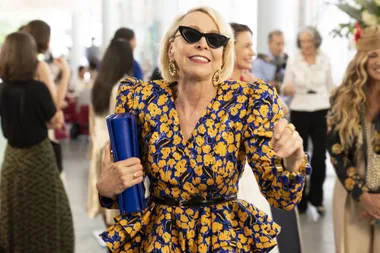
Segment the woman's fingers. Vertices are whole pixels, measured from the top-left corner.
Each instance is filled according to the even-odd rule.
[[[273,136],[275,141],[279,140],[283,134],[286,129],[287,125],[288,125],[288,121],[285,119],[280,119],[275,125],[274,129],[274,133]]]
[[[114,168],[119,175],[122,176],[132,174],[139,171],[143,172],[143,168],[141,164],[139,159],[135,158],[131,158],[124,161],[118,162],[114,164]]]
[[[121,192],[141,182],[142,182],[144,173],[143,170],[140,159],[136,158],[129,158],[129,159],[115,163],[114,166],[114,173],[117,178],[118,176],[119,184],[119,191]]]
[[[285,158],[286,158],[294,154],[295,154],[298,149],[303,148],[303,141],[301,137],[299,136],[298,132],[293,132],[289,137],[285,136],[284,135],[284,140],[283,144],[279,150],[278,151],[274,150],[276,151],[278,156]]]
[[[280,156],[279,152],[285,148],[286,147],[290,146],[293,141],[293,137],[291,133],[287,130],[285,130],[281,136],[280,139],[277,140],[273,148],[276,153]]]
[[[143,181],[143,172],[141,171],[136,171],[138,172],[131,173],[122,177],[121,178],[121,183],[120,181],[121,189],[122,191],[131,187]]]
[[[139,158],[131,157],[133,158],[129,158],[125,160],[117,162],[116,164],[119,166],[124,167],[128,167],[136,165],[141,164],[141,162]]]
[[[102,171],[108,170],[108,171],[112,170],[112,164],[111,151],[110,144],[108,143],[105,148],[103,152],[102,163]]]
[[[112,161],[112,157],[110,143],[105,148],[103,153],[102,164],[102,168],[100,182],[98,187],[98,191],[103,192],[104,196],[114,196],[135,185],[142,182],[144,174],[140,159],[136,158],[131,158],[121,161],[115,163]]]
[[[286,158],[290,156],[303,146],[303,141],[298,132],[297,132],[292,124],[288,124],[288,120],[282,119],[275,125],[274,131],[274,135],[272,139],[273,148],[276,153],[279,157]]]

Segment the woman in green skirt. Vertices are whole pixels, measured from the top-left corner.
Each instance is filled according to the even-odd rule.
[[[47,128],[58,128],[62,126],[63,120],[63,113],[57,111],[52,98],[46,85],[36,80],[36,74],[40,65],[37,60],[36,44],[33,37],[25,33],[20,32],[11,34],[7,37],[0,53],[0,77],[3,81],[0,93],[0,114],[3,133],[8,143],[5,153],[1,172],[0,193],[0,252],[11,253],[37,252],[42,253],[74,253],[74,237],[72,217],[67,195],[60,177],[51,143],[47,137]]]

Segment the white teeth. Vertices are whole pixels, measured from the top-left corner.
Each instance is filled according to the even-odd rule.
[[[206,63],[210,61],[206,58],[201,56],[194,56],[192,57],[191,58],[191,59],[200,60],[198,61],[206,62]]]

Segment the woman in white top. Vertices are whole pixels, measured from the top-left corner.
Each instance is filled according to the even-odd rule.
[[[282,88],[283,94],[293,98],[290,104],[291,116],[291,121],[296,127],[304,141],[304,149],[307,150],[309,136],[313,144],[313,153],[311,161],[311,165],[313,169],[310,182],[309,195],[304,192],[303,198],[298,207],[301,213],[305,212],[307,208],[307,201],[317,208],[318,213],[323,216],[325,211],[323,204],[323,184],[325,179],[326,169],[325,161],[326,157],[327,138],[326,135],[327,131],[326,118],[327,112],[330,107],[329,98],[331,92],[334,87],[331,74],[331,66],[327,55],[321,52],[319,48],[322,42],[322,38],[316,29],[312,27],[307,27],[298,33],[297,40],[297,45],[300,50],[298,54],[288,60],[284,81]]]
[[[90,109],[90,134],[92,145],[90,152],[91,156],[91,161],[89,175],[88,217],[92,218],[101,213],[105,213],[105,222],[107,226],[113,224],[113,217],[117,215],[116,210],[105,210],[100,207],[98,193],[96,186],[99,176],[101,166],[103,151],[106,145],[109,141],[109,137],[106,122],[106,117],[115,111],[116,95],[118,84],[123,77],[132,73],[133,65],[133,55],[131,47],[127,40],[114,38],[107,49],[101,63],[100,68],[94,83],[92,91],[92,95]]]

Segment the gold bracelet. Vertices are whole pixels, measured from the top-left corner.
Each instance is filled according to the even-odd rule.
[[[275,157],[275,164],[276,172],[280,179],[284,184],[288,184],[292,182],[301,183],[304,181],[305,176],[310,174],[311,172],[311,168],[308,163],[309,159],[308,155],[305,153],[304,157],[302,158],[302,162],[301,164],[298,172],[291,172],[285,169],[284,168],[283,163],[283,159],[278,157]]]
[[[305,175],[311,174],[306,172],[308,172],[307,170],[309,166],[310,168],[309,163],[309,158],[307,154],[305,152],[303,159],[302,157],[302,162],[299,168],[299,171],[303,174],[307,174]]]

